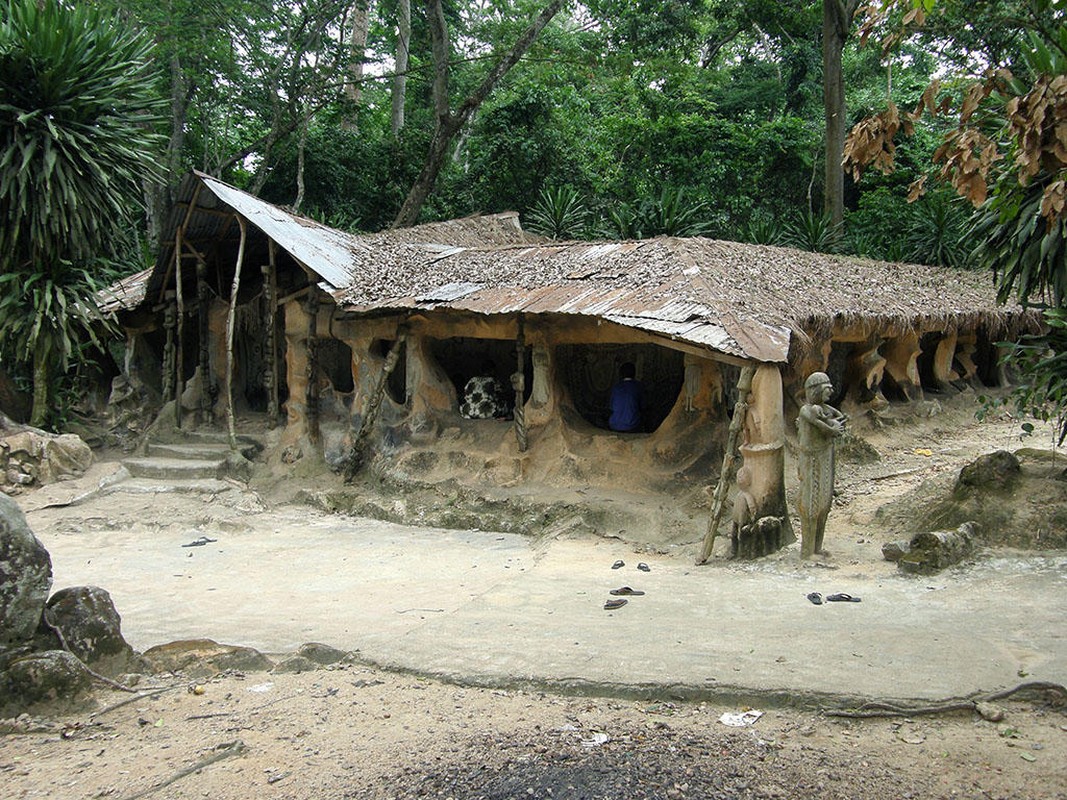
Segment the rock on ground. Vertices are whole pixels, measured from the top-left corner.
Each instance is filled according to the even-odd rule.
[[[107,676],[116,677],[129,671],[136,655],[121,634],[121,619],[107,591],[93,585],[63,589],[55,593],[49,600],[46,607],[45,616],[50,625],[61,632],[67,647],[90,668]]]
[[[40,622],[52,583],[52,567],[49,553],[30,528],[20,508],[8,497],[0,495],[0,647],[27,642],[32,638]]]

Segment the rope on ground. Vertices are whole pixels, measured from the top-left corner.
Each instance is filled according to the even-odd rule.
[[[1058,695],[1067,702],[1067,689],[1064,685],[1050,682],[1026,682],[1012,688],[989,693],[978,694],[962,699],[949,699],[922,706],[873,701],[851,710],[823,710],[826,716],[849,718],[869,718],[906,717],[942,714],[963,711],[978,711],[978,704],[1002,700],[1018,694],[1043,692]]]
[[[123,800],[139,800],[153,794],[187,776],[195,773],[205,768],[229,757],[241,754],[247,749],[246,745],[240,740],[216,746],[214,754],[203,759],[190,766],[180,770],[162,782],[154,786],[123,798]]]

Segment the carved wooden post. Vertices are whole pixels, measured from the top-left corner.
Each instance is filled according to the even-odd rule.
[[[784,416],[782,375],[777,365],[761,364],[753,377],[749,411],[744,424],[745,434],[740,450],[751,480],[750,494],[753,500],[753,518],[773,517],[782,520],[773,541],[767,541],[767,553],[796,541],[785,502],[784,467],[785,423]]]
[[[935,350],[932,364],[932,368],[936,390],[943,392],[950,391],[953,387],[953,383],[960,380],[960,375],[954,370],[953,366],[957,345],[958,335],[953,329],[945,333],[938,343]]]
[[[163,361],[163,394],[164,400],[175,400],[176,343],[175,339],[177,322],[177,311],[174,292],[168,291],[165,295],[164,325],[166,333],[166,340]]]
[[[879,351],[884,342],[880,336],[873,336],[864,343],[858,344],[849,360],[846,379],[848,383],[847,390],[852,399],[865,409],[882,410],[889,404],[880,390],[885,369],[886,360]]]
[[[977,334],[974,330],[957,334],[957,349],[954,357],[963,370],[962,380],[976,387],[981,386],[978,374],[978,368],[974,359],[977,352]]]
[[[263,267],[266,312],[268,369],[265,376],[265,380],[268,397],[268,423],[271,430],[277,426],[279,415],[279,376],[277,352],[277,316],[276,251],[274,239],[269,239],[269,264]]]
[[[921,353],[918,333],[911,331],[888,342],[885,348],[886,365],[884,370],[895,382],[908,401],[923,400],[923,395],[917,361]]]
[[[231,291],[230,304],[227,325],[227,413],[229,437],[231,449],[236,450],[237,446],[233,400],[233,385],[235,376],[233,346],[237,302],[240,286],[240,281],[247,236],[247,227],[244,218],[237,214],[237,219],[240,230],[240,241]]]
[[[528,439],[525,415],[525,334],[524,317],[520,314],[518,318],[518,326],[516,340],[516,371],[512,377],[512,383],[514,390],[514,406],[513,415],[519,451],[526,452],[528,445]]]
[[[182,263],[182,252],[184,245],[184,234],[198,201],[200,191],[203,184],[198,182],[182,222],[175,233],[175,287],[177,304],[176,353],[175,422],[177,427],[181,428],[182,416],[182,406],[181,397],[183,393],[184,375],[184,353],[183,342],[184,310]]]
[[[319,306],[318,289],[314,286],[310,286],[305,302],[305,311],[308,317],[307,322],[306,349],[306,413],[308,437],[311,442],[317,443],[320,437],[319,420],[319,402],[317,317]]]
[[[199,356],[198,360],[201,382],[199,423],[204,424],[212,422],[211,376],[210,371],[209,345],[210,333],[209,306],[209,294],[206,277],[207,265],[202,259],[197,262],[197,285],[199,336]]]

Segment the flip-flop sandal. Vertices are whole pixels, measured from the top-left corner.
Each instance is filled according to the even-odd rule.
[[[852,596],[846,593],[836,593],[827,596],[826,599],[829,602],[861,602],[861,598]]]
[[[807,599],[812,603],[816,605],[820,605],[823,604],[823,598],[821,594],[817,592],[812,592],[807,595]]]
[[[625,566],[625,562],[622,560],[615,561],[611,567],[611,569],[616,570],[621,568]]]
[[[645,592],[640,590],[635,590],[628,586],[624,586],[617,589],[610,590],[609,594],[617,596],[641,596],[645,595]]]
[[[646,563],[642,562],[637,565],[637,570],[644,572],[651,572],[649,565]]]
[[[629,602],[625,599],[620,598],[618,599],[610,599],[605,602],[603,606],[605,610],[612,610],[620,608],[625,605]]]

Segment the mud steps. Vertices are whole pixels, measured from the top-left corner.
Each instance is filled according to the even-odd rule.
[[[230,447],[227,434],[215,431],[187,431],[181,433],[181,442],[152,440],[144,444],[140,455],[124,459],[122,464],[132,479],[122,482],[124,492],[162,492],[169,491],[214,494],[230,486],[224,479],[247,480],[250,474],[251,460],[261,448],[260,443],[250,436],[238,436],[236,450]]]

